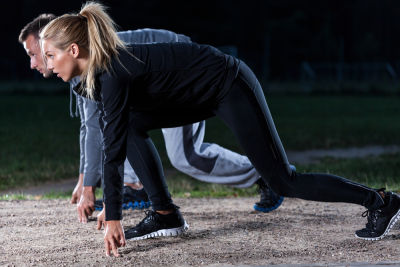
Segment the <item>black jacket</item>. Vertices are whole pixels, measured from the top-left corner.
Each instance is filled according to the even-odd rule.
[[[160,112],[171,110],[186,112],[197,110],[201,112],[212,110],[229,90],[237,74],[240,61],[233,57],[224,54],[212,46],[189,43],[164,43],[160,44],[130,45],[127,51],[120,51],[119,57],[112,60],[111,69],[98,74],[96,78],[96,87],[95,100],[99,101],[102,112],[104,157],[104,199],[106,207],[106,220],[121,220],[122,192],[122,182],[118,172],[118,168],[126,158],[126,140],[129,112],[148,112],[153,114]],[[163,125],[163,127],[170,127],[173,125]]]

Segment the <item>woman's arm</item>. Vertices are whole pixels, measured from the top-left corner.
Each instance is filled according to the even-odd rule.
[[[101,105],[102,115],[100,119],[103,126],[103,141],[104,159],[103,163],[104,201],[106,209],[105,217],[106,221],[113,220],[122,220],[122,194],[123,180],[118,171],[118,167],[123,163],[126,157],[126,142],[129,110],[128,105],[128,92],[125,79],[114,74],[103,74],[100,78]]]

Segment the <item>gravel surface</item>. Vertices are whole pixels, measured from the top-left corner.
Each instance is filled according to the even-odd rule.
[[[95,231],[96,221],[91,221],[86,224],[78,224],[74,205],[69,204],[67,200],[16,201],[0,201],[0,265],[12,266],[33,265],[69,266],[73,265],[84,266],[119,266],[124,265],[133,266],[198,266],[202,265],[221,266],[263,265],[282,264],[301,264],[356,263],[372,263],[397,262],[400,266],[400,232],[398,226],[382,241],[363,241],[354,237],[354,231],[364,226],[366,219],[360,216],[364,207],[340,203],[320,203],[286,198],[279,210],[266,214],[253,212],[252,207],[257,198],[204,199],[175,199],[190,227],[189,231],[181,237],[158,238],[139,241],[128,241],[127,246],[120,250],[122,258],[105,257],[103,246],[103,231]],[[124,227],[130,227],[139,222],[144,216],[143,211],[124,211]]]

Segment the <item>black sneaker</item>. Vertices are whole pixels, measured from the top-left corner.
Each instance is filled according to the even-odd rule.
[[[143,188],[139,190],[132,189],[130,186],[124,186],[123,189],[123,201],[122,208],[124,209],[128,209],[130,208],[134,210],[135,209],[142,209],[149,208],[150,206],[150,202],[148,198],[147,194]]]
[[[266,213],[270,212],[278,208],[282,203],[285,197],[277,195],[261,178],[256,182],[259,187],[260,198],[260,202],[255,203],[254,208],[257,212],[258,211]]]
[[[368,221],[366,225],[366,228],[356,231],[355,236],[362,239],[367,240],[379,240],[386,236],[392,228],[400,218],[400,198],[397,194],[390,192],[386,192],[384,197],[385,202],[384,206],[378,209],[374,210],[368,210],[364,212],[362,216],[367,218]]]
[[[189,227],[187,223],[186,223],[178,209],[172,213],[167,215],[161,215],[156,212],[151,210],[145,211],[146,217],[136,226],[132,228],[125,231],[125,236],[126,240],[139,240],[163,236],[176,236],[181,234],[186,231]]]

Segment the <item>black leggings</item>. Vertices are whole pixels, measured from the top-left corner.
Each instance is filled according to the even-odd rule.
[[[309,200],[332,202],[343,202],[359,204],[372,209],[376,208],[382,205],[383,201],[379,194],[374,190],[362,185],[337,176],[326,174],[305,174],[297,173],[290,169],[286,154],[276,129],[262,90],[260,85],[254,74],[243,62],[239,74],[228,94],[215,110],[216,115],[222,119],[235,134],[248,157],[256,169],[273,190],[282,196],[293,197]]]
[[[222,119],[235,134],[248,157],[256,169],[273,190],[282,196],[293,197],[309,200],[333,202],[345,202],[363,205],[369,209],[375,209],[383,204],[383,200],[378,193],[374,190],[362,185],[337,176],[326,174],[302,174],[294,172],[290,169],[286,154],[277,132],[260,85],[254,74],[245,64],[241,63],[239,73],[227,95],[212,110],[208,108],[203,110],[199,109],[193,114],[181,111],[172,113],[168,110],[151,113],[130,113],[131,121],[128,136],[128,142],[127,157],[144,186],[155,210],[166,210],[174,207],[165,181],[160,159],[151,141],[146,132],[151,129],[165,127],[171,127],[190,123],[210,117],[213,113]]]

